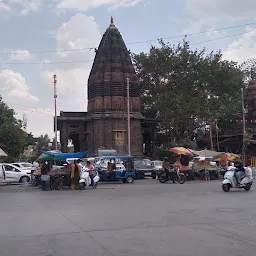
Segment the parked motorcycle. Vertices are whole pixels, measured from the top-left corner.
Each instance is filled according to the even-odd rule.
[[[253,183],[253,179],[252,170],[250,167],[245,167],[245,177],[243,178],[242,179],[240,184],[237,183],[237,180],[235,176],[235,170],[234,168],[230,168],[225,174],[224,176],[224,180],[222,183],[222,188],[224,192],[229,192],[231,188],[242,188],[247,191],[249,191],[250,190]]]
[[[79,182],[80,189],[83,190],[89,188],[91,185],[93,189],[96,189],[98,185],[100,179],[98,173],[96,172],[94,179],[93,177],[94,183],[93,187],[91,184],[91,179],[89,175],[89,169],[87,168],[83,168],[82,171]]]

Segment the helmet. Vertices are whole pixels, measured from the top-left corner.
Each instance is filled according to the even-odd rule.
[[[237,160],[234,164],[235,167],[238,168],[243,168],[243,163],[238,161]]]

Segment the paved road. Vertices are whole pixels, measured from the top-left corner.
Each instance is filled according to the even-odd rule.
[[[137,256],[203,256],[228,255],[236,256],[241,255],[254,256],[256,248],[256,213],[255,192],[236,191],[225,193],[221,191],[220,182],[187,183],[183,185],[175,184],[162,184],[152,180],[138,181],[134,184],[103,184],[97,190],[79,191],[56,191],[44,192],[28,188],[23,189],[15,187],[0,187],[0,256],[7,256]]]

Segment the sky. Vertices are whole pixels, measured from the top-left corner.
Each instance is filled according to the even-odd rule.
[[[54,105],[53,96],[53,75],[57,74],[57,111],[87,111],[87,80],[93,61],[95,53],[91,49],[97,48],[103,34],[109,25],[112,14],[115,24],[121,33],[130,51],[137,53],[142,51],[147,52],[152,44],[157,44],[157,38],[165,38],[165,41],[175,44],[182,40],[186,34],[192,48],[202,49],[204,46],[209,52],[221,50],[223,54],[223,59],[231,60],[241,63],[247,59],[256,57],[256,20],[255,16],[256,6],[256,0],[122,0],[0,0],[0,94],[5,102],[14,109],[17,118],[22,118],[25,114],[27,121],[27,131],[32,133],[36,136],[47,133],[54,137],[53,126]]]

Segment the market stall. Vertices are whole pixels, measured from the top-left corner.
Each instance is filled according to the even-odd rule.
[[[65,165],[61,166],[54,166],[56,167],[51,166],[50,170],[46,174],[50,176],[50,188],[54,190],[60,190],[58,189],[68,188],[71,186],[70,173],[70,164],[66,163]],[[45,161],[65,161],[68,159],[79,159],[83,158],[87,156],[88,152],[70,153],[64,153],[58,152],[49,151],[45,152],[42,152],[43,157],[44,155]],[[37,186],[41,185],[41,170],[38,170],[32,174],[32,185]]]

